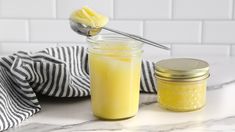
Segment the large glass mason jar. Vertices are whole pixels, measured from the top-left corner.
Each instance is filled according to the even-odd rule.
[[[98,36],[89,37],[87,40],[89,44],[88,50],[89,58],[89,69],[91,84],[90,86],[91,90],[91,98],[92,110],[94,115],[100,118],[107,119],[122,119],[130,117],[135,116],[138,110],[139,100],[140,78],[141,73],[141,69],[142,43],[136,41],[132,39],[126,37],[115,35],[96,35]]]

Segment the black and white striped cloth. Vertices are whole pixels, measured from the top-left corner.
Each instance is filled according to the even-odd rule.
[[[88,56],[86,52],[86,48],[81,46],[72,46],[68,47],[63,47],[49,48],[35,53],[31,53],[25,52],[20,51],[10,56],[0,58],[0,131],[2,131],[17,125],[22,121],[32,115],[40,111],[41,107],[37,98],[36,93],[49,96],[58,97],[82,97],[90,95],[90,89],[89,84],[90,84],[88,68]],[[152,93],[156,93],[153,74],[154,70],[154,63],[146,61],[142,61],[142,66],[141,92]]]

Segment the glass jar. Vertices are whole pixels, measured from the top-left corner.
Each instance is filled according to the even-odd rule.
[[[200,60],[196,59],[184,58],[177,58],[173,59],[169,59],[160,61],[156,63],[155,71],[155,75],[157,84],[158,96],[157,94],[159,104],[163,107],[170,110],[177,111],[189,111],[196,110],[201,108],[205,105],[206,99],[206,92],[207,80],[209,76],[209,66],[207,62]]]
[[[124,37],[116,35],[98,35],[93,37],[89,37],[87,40],[89,44],[88,50],[89,60],[89,69],[91,84],[91,100],[92,110],[94,115],[100,118],[107,119],[121,119],[130,117],[135,116],[138,110],[140,84],[141,64],[142,48],[142,44],[134,40]]]

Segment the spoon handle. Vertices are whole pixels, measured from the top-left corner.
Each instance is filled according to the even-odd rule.
[[[159,48],[167,50],[169,50],[171,49],[167,47],[152,41],[141,37],[136,35],[131,34],[120,31],[115,30],[105,27],[101,28],[115,33],[120,34],[127,37],[131,38],[135,40],[140,41],[144,43],[146,43]]]

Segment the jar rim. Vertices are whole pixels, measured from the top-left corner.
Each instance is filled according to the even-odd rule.
[[[154,73],[155,78],[167,81],[176,82],[192,82],[204,80],[209,78],[210,76],[210,74],[208,73],[204,74],[204,75],[191,78],[174,78],[168,77],[160,76],[155,73],[155,75]]]
[[[162,60],[156,63],[155,68],[155,76],[162,79],[169,80],[178,80],[176,81],[185,80],[191,81],[194,80],[198,80],[203,79],[209,77],[209,64],[205,61],[197,59],[189,58],[170,58],[172,59],[168,59]]]
[[[110,44],[115,45],[115,44],[124,43],[128,45],[130,45],[130,49],[121,49],[122,51],[137,50],[142,48],[143,47],[143,43],[127,37],[115,34],[100,34],[102,35],[91,36],[86,39],[88,43],[89,43],[91,47],[96,49],[100,49],[102,44],[106,43],[107,45],[107,42],[110,46]],[[108,49],[101,49],[104,50],[110,50]]]

